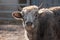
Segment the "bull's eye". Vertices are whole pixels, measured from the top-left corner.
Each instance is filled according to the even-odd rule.
[[[23,17],[23,20],[26,21],[27,20],[26,17]]]
[[[35,15],[36,18],[38,15]]]
[[[39,18],[38,17],[37,13],[35,16],[35,19]]]
[[[37,15],[34,16],[37,17]]]
[[[27,19],[24,19],[25,22]]]

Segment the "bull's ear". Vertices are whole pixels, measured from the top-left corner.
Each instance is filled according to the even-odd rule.
[[[15,19],[19,20],[22,20],[23,18],[23,16],[21,12],[19,11],[14,11],[13,13],[12,11],[12,15]]]

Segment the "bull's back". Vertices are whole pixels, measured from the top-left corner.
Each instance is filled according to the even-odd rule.
[[[60,6],[56,6],[58,7],[52,7],[48,9],[52,11],[53,11],[55,19],[58,23],[60,27]]]
[[[53,11],[55,19],[55,20],[57,23],[57,27],[56,31],[58,36],[58,39],[60,40],[60,6],[55,6],[57,7],[52,7],[48,9],[52,11]]]

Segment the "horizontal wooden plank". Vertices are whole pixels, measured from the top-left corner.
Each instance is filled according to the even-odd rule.
[[[0,3],[0,7],[1,5],[10,6],[25,6],[23,5],[27,6],[29,4],[8,4]]]
[[[6,10],[2,11],[4,10],[0,10],[0,13],[12,13],[13,11]]]
[[[13,18],[0,18],[0,20],[16,20]]]

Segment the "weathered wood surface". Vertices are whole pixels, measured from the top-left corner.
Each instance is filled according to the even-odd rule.
[[[0,40],[25,40],[24,37],[25,39],[24,35],[24,31],[22,26],[20,25],[0,25]]]

